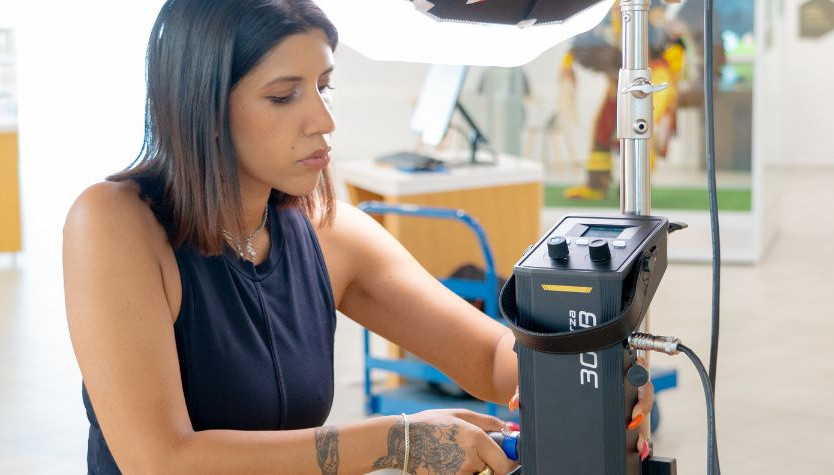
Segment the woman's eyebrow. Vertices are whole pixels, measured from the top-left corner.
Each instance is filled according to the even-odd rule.
[[[287,82],[298,82],[304,79],[300,76],[284,76],[273,79],[264,85],[263,87],[268,87],[279,84]]]
[[[271,80],[263,86],[268,87],[279,84],[287,82],[298,82],[304,79],[302,76],[292,75],[294,76],[282,76]],[[320,74],[319,77],[324,76],[330,73],[335,69],[331,66]]]

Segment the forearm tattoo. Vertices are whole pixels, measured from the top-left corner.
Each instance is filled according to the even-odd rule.
[[[317,459],[322,475],[336,475],[338,470],[339,461],[338,444],[338,431],[336,427],[332,426],[316,428],[315,434],[317,454]]]
[[[454,475],[460,470],[465,458],[465,450],[458,445],[456,439],[458,431],[458,425],[435,425],[423,423],[410,423],[409,428],[409,440],[410,438],[408,473],[416,474],[419,468],[425,468],[429,475]],[[391,427],[388,436],[388,454],[373,462],[373,469],[391,468],[402,469],[404,452],[404,422],[398,422]]]

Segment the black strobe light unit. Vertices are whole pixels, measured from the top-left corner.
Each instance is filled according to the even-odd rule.
[[[666,218],[653,216],[598,216],[570,215],[565,217],[528,250],[515,266],[513,276],[502,291],[501,308],[513,327],[517,340],[521,413],[521,458],[525,474],[640,474],[641,470],[636,430],[627,431],[632,408],[637,400],[637,387],[647,382],[648,374],[636,362],[636,354],[627,344],[628,337],[640,324],[666,268],[666,242],[670,226]]]

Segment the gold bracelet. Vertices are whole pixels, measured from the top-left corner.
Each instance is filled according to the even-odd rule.
[[[484,469],[481,471],[480,471],[478,475],[494,475],[494,470],[490,467],[487,464]]]
[[[410,447],[409,438],[409,425],[406,413],[402,413],[403,420],[404,424],[404,446],[403,469],[403,475],[407,474]]]

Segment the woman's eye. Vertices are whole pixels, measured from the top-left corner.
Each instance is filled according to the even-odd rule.
[[[327,84],[320,87],[319,86],[319,91],[322,93],[329,90],[334,90],[335,88],[329,84]]]
[[[270,96],[269,98],[273,103],[280,104],[284,104],[289,103],[296,95],[295,91],[294,93],[284,96]]]

